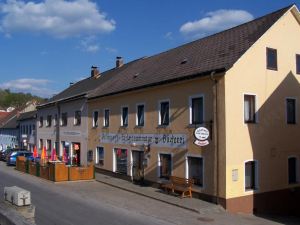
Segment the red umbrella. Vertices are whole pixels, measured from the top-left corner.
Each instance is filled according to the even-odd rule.
[[[35,145],[33,152],[33,156],[34,158],[38,157],[37,148]]]

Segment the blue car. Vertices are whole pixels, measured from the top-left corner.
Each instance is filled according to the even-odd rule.
[[[8,166],[12,165],[16,165],[16,160],[18,156],[23,156],[27,158],[32,156],[34,154],[28,151],[15,151],[17,152],[12,152],[7,158],[7,164]]]

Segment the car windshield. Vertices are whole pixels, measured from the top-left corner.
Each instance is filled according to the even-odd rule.
[[[17,152],[14,152],[10,155],[13,156],[17,155]]]

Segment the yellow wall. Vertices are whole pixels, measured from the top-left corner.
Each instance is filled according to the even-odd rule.
[[[300,117],[300,90],[299,86],[300,76],[296,74],[296,58],[295,54],[300,54],[300,29],[299,24],[291,12],[288,12],[244,54],[236,64],[227,73],[225,77],[226,138],[226,198],[230,198],[252,194],[254,191],[246,192],[244,186],[244,161],[253,159],[258,160],[258,193],[282,189],[293,186],[288,184],[288,176],[287,161],[289,156],[297,156],[300,162],[300,147],[299,143],[300,137],[299,127]],[[258,124],[244,124],[243,93],[249,93],[257,95],[257,100]],[[297,106],[297,125],[288,125],[286,122],[286,110],[285,97],[295,97]],[[266,47],[277,49],[278,63],[278,71],[266,70]],[[238,181],[232,182],[232,169],[238,169]],[[300,171],[298,163],[298,176]]]
[[[150,88],[141,90],[93,100],[89,100],[89,117],[88,126],[89,132],[88,149],[95,150],[97,146],[102,146],[105,150],[105,159],[103,169],[113,171],[113,161],[112,155],[113,148],[126,148],[129,150],[134,150],[139,148],[139,146],[105,144],[99,142],[100,133],[104,132],[111,133],[132,133],[157,134],[161,133],[180,134],[186,134],[188,141],[187,149],[178,149],[151,147],[151,156],[148,162],[148,166],[146,169],[146,178],[155,182],[158,181],[157,174],[158,152],[173,153],[173,175],[183,177],[185,177],[186,155],[204,156],[204,187],[201,192],[208,194],[214,195],[215,162],[215,155],[213,143],[202,148],[197,146],[193,143],[195,140],[193,133],[196,126],[189,126],[189,96],[204,94],[204,119],[207,123],[205,127],[209,127],[209,121],[214,120],[213,115],[213,81],[209,78],[193,80]],[[170,125],[165,128],[158,128],[158,112],[159,100],[170,100]],[[136,119],[136,103],[145,103],[145,126],[141,129],[135,127]],[[129,126],[125,129],[121,127],[121,106],[129,106]],[[110,124],[109,128],[103,128],[103,111],[106,107],[110,109]],[[92,119],[94,110],[99,110],[99,124],[98,128],[92,128]]]

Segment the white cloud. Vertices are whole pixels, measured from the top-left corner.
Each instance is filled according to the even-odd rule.
[[[118,53],[118,50],[114,48],[108,47],[106,47],[105,50],[109,53],[114,54]]]
[[[93,36],[90,36],[83,38],[80,42],[79,50],[80,49],[83,51],[87,52],[94,53],[98,51],[99,51],[100,48],[98,42],[97,44],[97,40],[96,37],[92,35]]]
[[[164,36],[165,39],[171,40],[175,39],[173,37],[173,33],[171,32],[167,32]]]
[[[209,35],[238,25],[249,21],[253,19],[253,15],[246,11],[242,10],[228,10],[223,9],[207,13],[205,18],[200,19],[192,22],[188,22],[184,24],[180,27],[180,32],[185,35],[189,37],[201,37]]]
[[[3,89],[9,89],[13,91],[18,92],[31,93],[31,94],[43,97],[49,97],[51,96],[56,92],[52,90],[48,88],[48,87],[51,82],[50,80],[43,79],[39,79],[23,78],[25,79],[21,79],[13,80],[0,84],[0,88]]]
[[[107,18],[106,14],[102,12],[98,9],[97,4],[88,0],[43,0],[39,2],[16,0],[6,0],[5,3],[0,4],[0,11],[2,15],[0,23],[0,30],[7,34],[18,32],[29,32],[46,34],[54,37],[63,38],[73,36],[92,35],[90,34],[107,33],[113,31],[115,28],[115,21]]]

